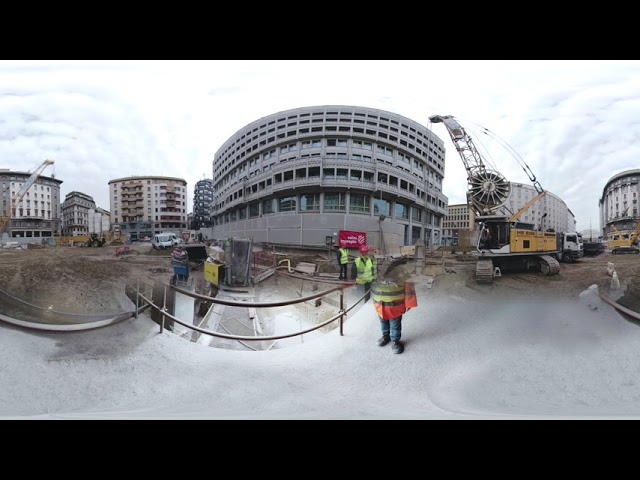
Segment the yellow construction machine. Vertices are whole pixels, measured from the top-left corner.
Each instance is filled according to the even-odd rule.
[[[481,283],[492,283],[494,278],[498,273],[511,268],[522,268],[540,271],[547,275],[559,274],[559,265],[558,256],[561,251],[556,232],[538,230],[531,224],[517,221],[519,216],[534,203],[544,196],[545,192],[530,171],[525,170],[535,186],[538,195],[517,212],[509,216],[497,213],[508,200],[511,192],[511,183],[497,171],[488,169],[473,141],[460,124],[453,116],[434,115],[428,118],[433,123],[443,123],[447,130],[466,168],[468,185],[467,198],[468,205],[476,212],[475,220],[479,223],[479,236],[475,254],[477,258],[476,271],[476,282]]]
[[[620,231],[614,226],[612,226],[612,230],[607,237],[607,248],[610,249],[612,254],[624,254],[628,253],[639,254],[640,250],[638,246],[638,237],[640,233],[640,220],[638,220],[632,228],[626,231]]]

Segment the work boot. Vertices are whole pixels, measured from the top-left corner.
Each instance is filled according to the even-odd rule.
[[[380,346],[384,346],[390,342],[390,336],[388,335],[383,335],[382,337],[377,340],[377,345]]]
[[[403,344],[399,341],[394,341],[392,344],[392,349],[393,353],[398,354],[402,353],[404,349],[404,348]]]

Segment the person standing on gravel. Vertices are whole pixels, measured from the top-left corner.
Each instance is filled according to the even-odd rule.
[[[354,279],[357,285],[362,285],[364,289],[364,302],[366,303],[370,298],[370,294],[371,284],[374,278],[374,268],[372,259],[368,254],[368,247],[363,244],[360,248],[360,256],[355,259],[352,268],[352,279]]]
[[[347,280],[348,256],[348,249],[341,245],[337,250],[337,258],[338,264],[340,268],[340,272],[339,279]]]
[[[379,317],[382,335],[377,341],[377,346],[384,346],[392,341],[392,352],[396,354],[401,354],[404,350],[404,346],[401,340],[403,314],[411,308],[417,307],[417,300],[415,290],[415,285],[413,281],[407,281],[402,284],[398,284],[393,282],[385,280],[373,283],[372,292],[374,307]]]

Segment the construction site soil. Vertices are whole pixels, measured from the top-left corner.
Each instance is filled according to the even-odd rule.
[[[128,252],[116,255],[116,247],[106,246],[100,248],[35,246],[24,249],[0,248],[0,290],[35,305],[70,313],[103,313],[128,311],[131,305],[125,293],[125,284],[135,285],[137,281],[149,282],[154,279],[168,283],[173,273],[170,251],[153,249],[149,243],[129,245]],[[595,284],[600,292],[610,296],[620,304],[636,312],[640,311],[640,255],[613,255],[607,252],[593,257],[586,257],[572,264],[561,264],[560,274],[548,277],[539,272],[509,272],[495,278],[492,285],[476,284],[475,279],[475,263],[472,256],[445,252],[427,255],[427,263],[436,274],[423,275],[433,278],[433,286],[429,291],[429,296],[459,288],[462,293],[485,295],[489,301],[512,296],[529,295],[542,298],[553,296],[573,297]],[[338,274],[338,267],[332,255],[317,252],[308,254],[284,253],[278,255],[278,259],[289,259],[289,265],[294,266],[299,262],[317,263],[319,272]],[[380,274],[396,278],[412,276],[416,271],[416,262],[412,258],[405,257],[392,261],[380,261]],[[208,284],[204,279],[202,264],[191,266],[191,274],[196,293],[208,294]],[[292,281],[291,295],[294,299],[297,279],[275,274],[262,282],[260,288],[268,289],[274,284],[283,292],[283,282]],[[607,267],[612,262],[621,286],[618,290],[611,289],[612,277]]]

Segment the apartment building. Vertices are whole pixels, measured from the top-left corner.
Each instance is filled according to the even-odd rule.
[[[60,206],[60,185],[64,182],[52,176],[39,176],[31,186],[17,206],[14,214],[11,213],[11,201],[14,196],[31,176],[30,172],[12,171],[8,169],[0,169],[0,212],[11,217],[0,236],[5,235],[10,238],[30,238],[49,237],[61,229]]]
[[[188,228],[187,217],[187,182],[182,178],[159,176],[134,176],[109,180],[109,196],[112,228],[115,224],[120,226],[121,232],[127,234],[132,241],[144,236],[152,236],[158,232],[173,232],[178,233]]]
[[[213,179],[203,179],[195,183],[193,198],[193,215],[191,225],[193,230],[198,230],[202,228],[210,228],[212,225],[212,220],[213,190]]]

